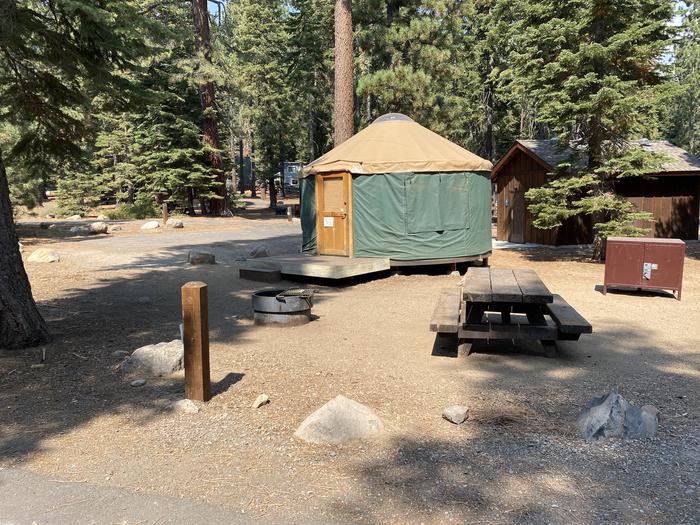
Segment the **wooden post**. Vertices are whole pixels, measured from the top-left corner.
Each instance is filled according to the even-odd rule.
[[[207,402],[211,397],[209,354],[208,319],[208,292],[207,285],[202,282],[188,282],[181,288],[182,298],[182,304],[185,381],[185,398]]]
[[[168,206],[166,202],[165,202],[163,203],[162,204],[162,215],[163,227],[165,227],[167,222],[169,218]]]

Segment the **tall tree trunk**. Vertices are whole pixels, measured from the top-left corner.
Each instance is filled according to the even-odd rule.
[[[495,135],[494,131],[495,97],[495,87],[492,82],[485,79],[483,97],[484,117],[481,150],[481,156],[486,158],[493,162],[495,159]],[[492,60],[489,59],[490,66],[492,66]],[[489,73],[485,74],[488,78]]]
[[[0,349],[18,349],[34,346],[50,341],[50,336],[45,322],[38,310],[32,295],[31,288],[21,257],[9,196],[8,182],[2,156],[0,152]]]
[[[335,122],[334,145],[338,146],[353,135],[354,129],[353,115],[354,111],[353,90],[353,40],[352,17],[352,0],[336,0],[335,5],[335,74],[334,107]]]
[[[239,193],[243,194],[245,190],[244,169],[243,139],[239,137],[239,142],[238,146],[239,152]]]
[[[220,139],[218,129],[215,104],[215,87],[213,82],[205,82],[199,87],[201,105],[203,112],[203,140],[205,145],[215,150],[220,150]],[[195,29],[197,50],[202,53],[206,61],[211,62],[211,46],[208,9],[207,8],[207,0],[193,0],[194,24]],[[212,173],[216,178],[217,184],[213,191],[219,198],[211,199],[209,208],[213,215],[221,215],[223,211],[228,209],[226,185],[226,176],[223,170],[223,161],[219,151],[213,151],[209,154],[212,168]]]

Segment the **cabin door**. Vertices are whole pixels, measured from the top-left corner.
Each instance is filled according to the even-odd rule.
[[[351,256],[351,177],[349,173],[336,173],[338,174],[317,175],[316,185],[317,191],[317,216],[318,250],[320,255],[328,255]]]
[[[511,228],[509,241],[515,243],[524,243],[524,219],[525,211],[524,192],[518,189],[518,190],[513,191],[510,209],[511,218],[510,223]]]

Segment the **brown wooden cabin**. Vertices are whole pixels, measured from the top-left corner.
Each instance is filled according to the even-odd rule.
[[[497,190],[497,240],[519,243],[534,243],[552,245],[592,243],[593,233],[590,217],[574,217],[555,229],[543,230],[533,226],[533,216],[527,209],[527,203],[524,195],[527,190],[544,184],[548,173],[558,164],[569,159],[573,153],[571,149],[559,147],[555,141],[545,140],[517,140],[492,170],[492,180]],[[640,140],[635,142],[645,149],[665,155],[668,159],[662,172],[652,174],[649,178],[631,177],[615,181],[616,192],[626,198],[642,211],[647,211],[653,214],[655,221],[638,225],[651,229],[650,236],[697,240],[700,214],[700,157],[695,156],[665,141]]]

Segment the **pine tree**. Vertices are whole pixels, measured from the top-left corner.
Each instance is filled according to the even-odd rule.
[[[98,90],[108,96],[113,104],[126,103],[131,92],[130,81],[118,72],[134,68],[137,56],[149,50],[143,39],[143,24],[136,8],[137,2],[118,0],[85,1],[79,0],[46,0],[42,2],[16,1],[3,2],[0,23],[0,123],[13,125],[20,134],[7,152],[13,164],[26,166],[33,162],[56,163],[62,160],[80,158],[86,118],[93,96]],[[21,348],[42,343],[49,339],[47,327],[37,309],[19,251],[13,218],[3,152],[0,152],[0,348]]]
[[[241,99],[241,119],[249,123],[254,149],[254,161],[270,188],[270,207],[276,206],[276,195],[273,181],[275,173],[281,172],[282,164],[287,157],[296,157],[297,137],[302,134],[304,129],[298,102],[294,97],[295,91],[292,87],[292,80],[289,74],[289,55],[287,51],[290,45],[289,19],[290,15],[286,5],[278,0],[241,0],[231,12],[236,22],[236,34],[233,44],[236,55],[236,75],[230,81],[236,83]]]
[[[524,91],[528,91],[537,107],[538,119],[548,125],[557,135],[562,146],[574,146],[583,160],[562,165],[550,182],[541,188],[530,190],[527,194],[537,227],[550,228],[559,226],[562,219],[584,213],[593,217],[596,238],[595,257],[604,258],[604,238],[615,234],[638,235],[644,231],[634,226],[635,221],[649,219],[649,215],[637,212],[633,205],[615,194],[614,181],[617,177],[637,175],[657,170],[661,160],[629,146],[629,138],[654,132],[658,124],[659,85],[665,80],[661,58],[670,41],[669,22],[673,12],[672,0],[628,0],[617,2],[602,0],[524,0],[518,3],[517,51],[514,55],[516,75]]]
[[[696,1],[688,0],[676,48],[674,70],[675,76],[678,83],[679,91],[673,99],[669,132],[670,139],[678,145],[697,155],[700,155],[700,7]]]

